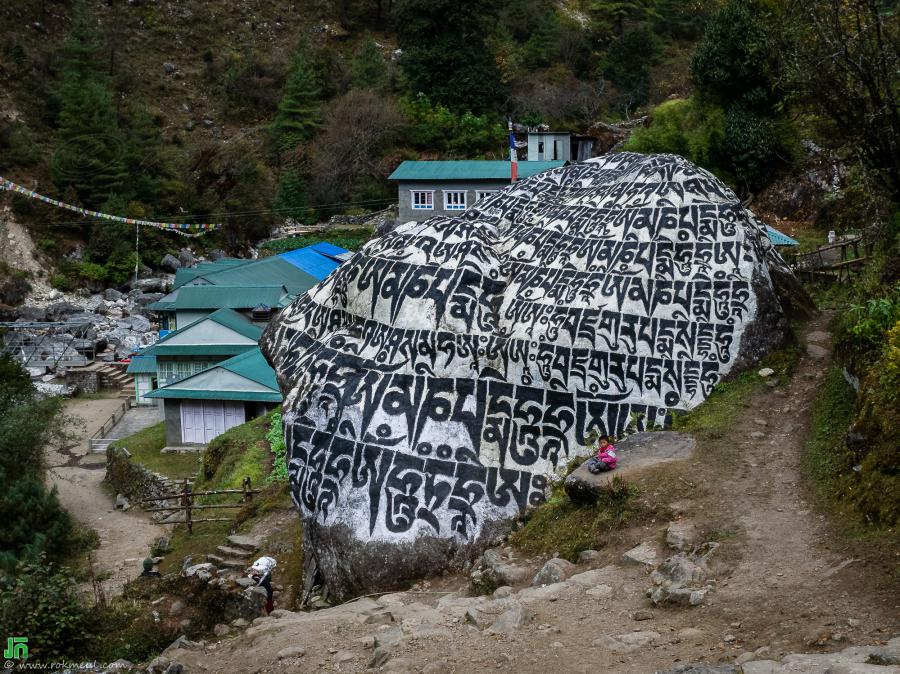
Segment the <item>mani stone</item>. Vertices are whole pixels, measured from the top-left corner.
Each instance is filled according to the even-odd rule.
[[[764,226],[720,180],[678,156],[619,153],[537,174],[498,191],[463,213],[406,223],[367,244],[323,281],[298,298],[268,326],[260,343],[284,393],[284,422],[293,497],[301,512],[306,559],[336,598],[404,587],[411,579],[459,568],[508,532],[521,511],[545,501],[550,477],[574,458],[589,455],[584,439],[593,432],[620,435],[631,424],[640,430],[664,424],[671,410],[690,410],[703,402],[717,383],[751,366],[789,339],[789,326],[779,296],[794,307],[803,291],[769,240]]]

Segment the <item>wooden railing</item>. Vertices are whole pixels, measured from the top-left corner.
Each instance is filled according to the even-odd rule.
[[[106,436],[124,416],[130,406],[130,400],[126,400],[121,403],[107,420],[96,432],[92,434],[88,440],[89,448],[92,451],[105,451],[113,439],[107,438]]]
[[[242,481],[242,489],[228,489],[194,492],[188,479],[184,479],[181,493],[146,499],[139,502],[141,504],[152,503],[178,499],[179,505],[173,506],[163,506],[147,509],[148,512],[176,511],[184,511],[188,533],[192,534],[193,524],[201,522],[232,521],[233,518],[210,517],[197,519],[192,517],[192,512],[196,510],[231,508],[240,508],[246,503],[252,500],[254,494],[258,494],[261,491],[252,489],[251,481],[248,475]],[[240,500],[234,504],[195,504],[194,499],[198,496],[217,495],[221,494],[241,494]]]

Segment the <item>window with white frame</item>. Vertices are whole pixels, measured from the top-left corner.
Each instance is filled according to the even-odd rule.
[[[479,201],[483,199],[487,198],[494,194],[498,190],[476,190],[476,200]]]
[[[444,193],[444,204],[445,210],[466,210],[466,191],[462,190],[455,190],[451,191],[447,190]]]
[[[412,208],[418,210],[434,210],[433,198],[434,192],[427,190],[411,190],[411,200]]]

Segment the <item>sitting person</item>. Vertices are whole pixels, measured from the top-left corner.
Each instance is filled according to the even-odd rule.
[[[154,562],[152,558],[148,557],[143,560],[143,570],[140,576],[145,577],[160,577],[161,575],[159,571],[154,568],[155,566]]]
[[[595,456],[590,458],[586,463],[587,469],[593,474],[614,470],[618,461],[615,446],[610,443],[608,436],[600,436],[597,452]]]
[[[271,613],[274,608],[273,595],[273,590],[271,582],[271,575],[273,570],[277,565],[276,560],[270,557],[264,556],[255,561],[250,568],[250,578],[254,580],[257,584],[265,589],[267,594],[266,610],[267,614]]]

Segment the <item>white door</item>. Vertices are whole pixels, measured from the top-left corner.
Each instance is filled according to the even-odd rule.
[[[197,400],[186,400],[181,402],[182,422],[182,438],[185,443],[206,444],[232,427],[245,423],[244,405],[242,402],[203,401]]]
[[[185,443],[204,443],[203,422],[203,409],[201,401],[183,400],[181,404],[182,440]]]

